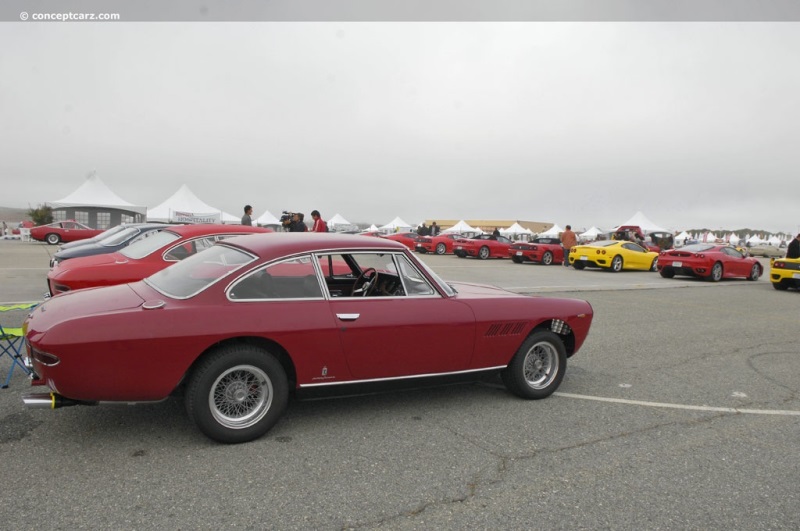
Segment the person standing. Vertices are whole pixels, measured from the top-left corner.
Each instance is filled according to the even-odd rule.
[[[795,259],[800,257],[800,234],[798,234],[788,245],[787,249],[786,258]]]
[[[315,221],[312,228],[312,232],[328,232],[327,223],[322,219],[319,211],[314,209],[311,213],[312,219]]]
[[[292,221],[289,225],[289,232],[307,232],[307,227],[304,222],[304,214],[300,213],[294,213],[292,217]]]
[[[566,225],[566,230],[561,233],[561,237],[560,239],[564,254],[563,263],[564,267],[569,267],[569,253],[571,248],[577,244],[577,238],[575,234],[571,229],[571,225]]]
[[[251,205],[244,205],[244,214],[241,220],[241,224],[247,226],[252,226],[252,214],[253,210]]]
[[[437,221],[433,221],[429,229],[430,232],[430,236],[438,236],[440,232],[439,227],[436,222]]]

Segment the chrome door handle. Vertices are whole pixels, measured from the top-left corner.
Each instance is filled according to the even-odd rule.
[[[360,316],[360,314],[356,313],[339,313],[337,314],[336,314],[339,319],[343,321],[353,321],[357,320]]]

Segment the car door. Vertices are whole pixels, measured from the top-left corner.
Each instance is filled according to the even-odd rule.
[[[646,250],[640,246],[634,243],[625,243],[621,246],[629,252],[624,255],[624,259],[627,263],[627,269],[649,269],[653,259],[648,255]]]
[[[748,276],[750,272],[752,265],[744,256],[742,253],[733,248],[727,247],[722,247],[721,251],[725,258],[723,266],[725,276]]]
[[[380,296],[350,296],[330,297],[330,308],[338,324],[341,345],[351,373],[356,381],[454,372],[464,370],[469,366],[473,351],[475,319],[471,309],[453,298],[442,295],[403,253],[363,253],[351,254],[362,271],[372,266],[387,279],[400,278],[403,285],[402,293]],[[327,258],[322,256],[320,264]]]

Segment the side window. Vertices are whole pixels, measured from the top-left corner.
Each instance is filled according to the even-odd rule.
[[[194,242],[192,241],[188,241],[174,247],[167,252],[164,257],[166,261],[179,261],[195,253]]]
[[[304,256],[269,265],[256,270],[234,284],[229,291],[230,298],[236,300],[279,299],[322,299],[322,292],[313,262],[308,256]]]
[[[406,295],[411,296],[433,295],[435,292],[434,288],[429,284],[427,280],[408,260],[404,255],[396,255],[399,268],[399,272],[405,288]]]

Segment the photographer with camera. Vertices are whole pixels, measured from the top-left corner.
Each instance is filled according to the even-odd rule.
[[[289,232],[307,232],[308,229],[303,220],[305,215],[302,213],[295,213],[287,211],[283,211],[283,214],[280,219],[283,229]]]

